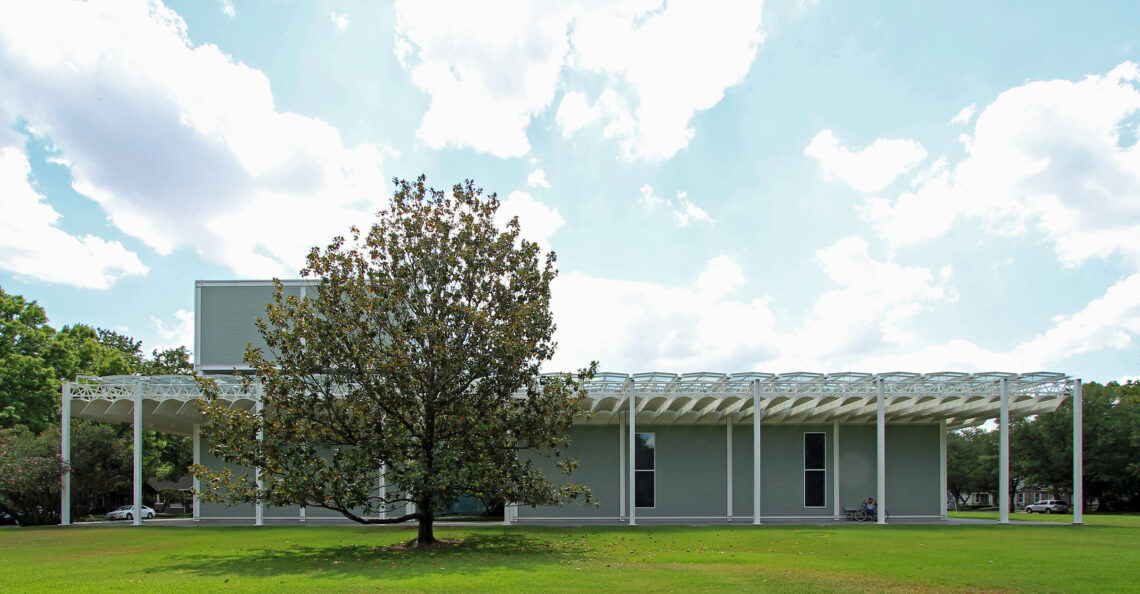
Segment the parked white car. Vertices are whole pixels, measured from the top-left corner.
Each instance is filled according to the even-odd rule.
[[[1056,513],[1065,513],[1069,511],[1069,503],[1059,500],[1043,500],[1036,503],[1027,505],[1025,509],[1026,513],[1030,514],[1035,513],[1043,513],[1047,514]]]
[[[106,520],[134,520],[134,510],[132,505],[124,505],[106,514]],[[143,519],[150,519],[155,517],[155,511],[151,508],[145,505],[140,507],[140,513]]]

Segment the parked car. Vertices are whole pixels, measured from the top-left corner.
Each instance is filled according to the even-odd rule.
[[[6,512],[0,512],[0,525],[19,525],[18,519],[13,515]]]
[[[106,514],[106,520],[134,520],[134,510],[132,505],[124,505]],[[140,507],[140,513],[143,519],[150,519],[155,517],[155,513],[153,509],[145,505]]]
[[[1067,513],[1069,510],[1069,503],[1059,500],[1043,500],[1036,503],[1030,504],[1025,507],[1025,511],[1030,514],[1035,513],[1043,513],[1047,514],[1056,513]]]

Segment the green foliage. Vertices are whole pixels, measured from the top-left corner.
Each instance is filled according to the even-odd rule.
[[[52,344],[55,331],[48,325],[45,311],[34,301],[27,301],[21,296],[7,294],[0,288],[0,427],[26,426],[37,433],[52,425],[52,417],[58,406],[60,387],[56,371],[45,357],[54,349]]]
[[[947,434],[947,487],[960,503],[964,503],[970,494],[977,492],[991,492],[996,489],[998,482],[998,449],[997,434],[980,428],[969,428]]]
[[[144,376],[165,375],[188,375],[193,373],[193,365],[190,359],[190,353],[186,347],[181,346],[176,348],[160,351],[154,350],[150,359],[143,360],[138,367],[137,373]]]
[[[216,455],[241,466],[262,468],[262,488],[251,478],[196,466],[195,475],[206,482],[206,498],[228,502],[262,501],[275,505],[297,504],[332,509],[362,524],[419,520],[421,545],[433,542],[434,515],[466,493],[485,500],[548,504],[590,495],[583,485],[553,486],[528,456],[555,456],[566,473],[577,463],[564,457],[569,426],[580,411],[580,381],[592,373],[539,377],[540,365],[554,354],[550,285],[556,274],[553,253],[540,262],[538,245],[520,238],[517,219],[501,232],[493,222],[499,202],[467,182],[449,193],[425,188],[423,176],[414,183],[397,180],[395,196],[366,235],[353,228],[349,240],[338,236],[325,249],[313,248],[301,275],[321,281],[305,300],[284,295],[280,283],[259,327],[270,353],[249,349],[245,357],[262,389],[263,412],[244,411],[213,400],[207,407],[204,434]],[[376,511],[414,503],[415,513],[380,521]],[[383,467],[386,491],[377,493]]]
[[[1103,509],[1140,507],[1140,397],[1140,385],[1130,383],[1122,386],[1114,382],[1106,385],[1091,382],[1083,385],[1084,489],[1086,500],[1097,500]],[[1011,420],[1010,437],[1011,498],[1018,485],[1045,488],[1055,493],[1073,491],[1073,409],[1071,400],[1066,400],[1056,411],[1031,418]],[[968,429],[948,435],[948,487],[961,500],[971,492],[996,492],[998,485],[998,432],[979,429]]]
[[[160,480],[175,480],[186,475],[193,462],[192,457],[192,441],[189,437],[146,431],[143,437],[143,466],[145,475]]]
[[[23,426],[0,430],[0,510],[16,516],[23,525],[38,525],[58,522],[61,481],[65,466],[60,455],[60,440],[58,430],[36,435]]]
[[[58,454],[61,380],[73,379],[78,375],[191,374],[193,367],[185,347],[152,352],[150,360],[142,357],[141,342],[116,332],[80,324],[64,327],[58,332],[48,325],[48,318],[43,307],[18,295],[9,295],[0,288],[0,427],[20,427],[28,429],[32,436],[46,432],[55,440],[54,451]],[[81,513],[105,508],[109,497],[129,491],[132,459],[132,438],[129,425],[112,426],[76,419],[72,426],[72,483],[74,508]],[[144,473],[161,479],[173,479],[183,475],[191,462],[190,438],[146,431],[144,435]],[[18,468],[22,462],[10,458],[24,451],[12,449],[0,456],[0,466]],[[58,511],[57,497],[48,507]]]
[[[133,471],[132,460],[132,440],[128,426],[116,426],[83,419],[74,419],[71,430],[71,490],[72,510],[76,517],[100,511],[106,511],[111,504],[110,497],[130,492]]]

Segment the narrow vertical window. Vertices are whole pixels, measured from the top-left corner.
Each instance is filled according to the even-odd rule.
[[[804,433],[804,507],[826,507],[826,437],[824,433]]]
[[[634,457],[635,469],[635,506],[641,508],[655,508],[655,433],[638,433],[636,437]]]

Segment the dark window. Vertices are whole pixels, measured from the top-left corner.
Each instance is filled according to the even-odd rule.
[[[655,469],[655,433],[638,433],[635,445],[635,470],[647,470],[651,471]]]
[[[804,507],[824,507],[826,503],[826,441],[824,433],[804,433]]]
[[[655,508],[655,433],[638,433],[636,436],[634,452],[635,476],[634,486],[635,490],[635,507]]]
[[[818,470],[825,469],[825,433],[804,433],[804,465],[805,469]]]
[[[805,474],[805,507],[824,507],[826,504],[825,491],[825,471],[807,471]]]
[[[635,474],[635,484],[636,488],[635,505],[640,508],[651,508],[655,506],[654,495],[654,471],[637,471]]]

